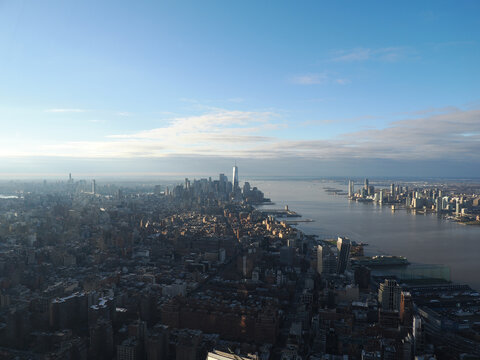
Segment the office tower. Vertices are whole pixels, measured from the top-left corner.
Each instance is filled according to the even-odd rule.
[[[353,196],[354,192],[354,182],[351,180],[349,180],[348,185],[348,196],[351,197]]]
[[[317,272],[318,274],[322,274],[323,270],[323,247],[320,245],[318,245],[317,248]]]
[[[233,168],[233,189],[234,191],[239,188],[238,171],[238,167],[235,165]]]
[[[244,196],[248,196],[251,190],[251,188],[249,182],[245,182],[243,188],[243,192]]]
[[[384,196],[384,192],[383,190],[384,189],[380,190],[379,195],[379,202],[382,203],[383,203]]]
[[[401,288],[395,280],[384,279],[386,280],[382,283],[380,285],[378,296],[378,300],[381,306],[384,311],[400,311],[400,300]]]
[[[142,358],[140,357],[141,349],[141,345],[140,340],[134,337],[129,337],[124,340],[121,344],[117,345],[117,360],[136,360]]]
[[[338,252],[339,250],[337,265],[337,273],[342,275],[345,271],[347,267],[349,259],[351,246],[351,243],[349,239],[342,237],[338,237],[337,244]]]
[[[332,251],[329,246],[325,246],[317,245],[317,273],[323,275],[336,273],[337,261],[335,254]]]
[[[441,201],[442,201],[442,210],[448,210],[449,206],[449,200],[447,196],[444,196]]]
[[[423,326],[421,317],[417,315],[416,314],[413,318],[413,327],[414,349],[414,353],[417,354],[422,354],[424,350],[425,344],[425,339],[424,326]]]
[[[390,193],[393,199],[395,196],[395,187],[393,182],[390,187]]]
[[[403,325],[410,329],[412,328],[413,322],[413,301],[410,292],[403,291],[401,292],[400,301],[400,319]]]
[[[92,191],[91,189],[92,194],[96,194],[97,193],[96,188],[96,181],[94,180],[92,180]]]
[[[369,185],[369,181],[366,177],[364,185],[365,192],[366,191],[368,192]]]
[[[456,201],[456,206],[455,211],[456,215],[459,215],[461,212],[460,201],[458,198]]]
[[[222,173],[220,174],[219,175],[219,192],[223,194],[224,194],[227,192],[227,188],[228,178]]]

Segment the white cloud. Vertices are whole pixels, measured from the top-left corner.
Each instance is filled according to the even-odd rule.
[[[32,155],[101,158],[115,157],[122,158],[149,157],[161,157],[171,155],[201,155],[232,156],[243,153],[259,145],[272,141],[274,138],[264,134],[284,125],[278,121],[278,115],[268,111],[233,111],[219,109],[201,115],[173,118],[162,127],[131,133],[111,135],[100,141],[85,141],[65,142],[38,146]]]
[[[130,158],[180,156],[239,157],[254,158],[279,158],[286,157],[328,159],[341,159],[350,158],[365,159],[376,158],[406,160],[431,159],[476,160],[480,151],[480,110],[463,110],[447,107],[422,115],[422,111],[418,112],[409,119],[389,123],[386,127],[369,129],[347,133],[327,139],[314,138],[314,134],[320,134],[318,126],[329,126],[332,121],[324,120],[303,123],[302,131],[309,132],[310,141],[297,137],[282,138],[271,132],[286,126],[282,118],[277,113],[265,111],[235,111],[220,109],[199,115],[173,118],[160,127],[131,133],[116,134],[97,141],[86,141],[26,144],[16,156],[56,156],[84,158]],[[7,144],[0,148],[1,153],[13,156],[12,147]]]

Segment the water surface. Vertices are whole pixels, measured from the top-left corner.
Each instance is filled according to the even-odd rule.
[[[346,185],[316,180],[311,181],[251,181],[252,185],[257,186],[275,203],[271,208],[283,208],[286,204],[291,209],[301,214],[303,218],[309,218],[316,221],[309,223],[300,223],[297,227],[307,234],[314,234],[324,238],[332,238],[338,236],[346,236],[358,242],[365,242],[369,244],[365,249],[367,254],[379,254],[404,255],[410,262],[432,264],[444,264],[450,267],[452,281],[466,283],[480,290],[480,226],[466,226],[440,218],[435,214],[420,215],[402,210],[392,211],[390,207],[369,203],[360,203],[349,201],[345,196],[328,195],[323,187],[332,187],[346,191]]]

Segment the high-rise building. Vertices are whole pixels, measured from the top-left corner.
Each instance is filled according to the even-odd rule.
[[[393,182],[390,187],[390,193],[392,198],[395,198],[395,187]]]
[[[243,192],[244,196],[248,196],[251,190],[251,188],[249,182],[245,182],[243,188]]]
[[[233,168],[233,189],[234,191],[239,188],[238,168],[236,165],[235,165]]]
[[[349,180],[348,185],[348,196],[351,197],[353,196],[354,192],[354,182],[351,180]]]
[[[122,344],[117,345],[117,359],[122,360],[135,360],[140,359],[140,351],[141,347],[139,339],[133,337],[129,337],[121,343]]]
[[[92,180],[92,188],[91,190],[92,194],[96,194],[97,193],[96,186],[96,181],[94,180]]]
[[[412,328],[413,322],[413,301],[410,292],[403,291],[401,292],[400,301],[400,319],[403,325],[410,329]]]
[[[382,310],[387,311],[400,311],[400,306],[401,288],[398,284],[396,280],[386,279],[380,286],[378,296],[378,300],[382,307]]]
[[[317,245],[317,273],[323,275],[333,274],[336,272],[336,268],[337,264],[336,257],[332,250],[327,246]]]
[[[421,317],[417,315],[416,314],[413,318],[413,330],[414,346],[414,350],[415,354],[422,354],[424,350],[425,344],[425,335],[424,328]]]
[[[317,272],[318,274],[322,274],[323,270],[323,247],[320,245],[318,245],[317,248]]]
[[[347,267],[349,259],[351,246],[351,243],[349,239],[342,237],[338,237],[337,244],[338,251],[337,272],[339,274],[343,274],[345,271]]]
[[[368,192],[369,185],[369,181],[366,177],[364,185],[365,192],[366,191]]]
[[[220,174],[219,175],[219,192],[223,194],[224,194],[227,192],[227,188],[228,178],[222,173]]]

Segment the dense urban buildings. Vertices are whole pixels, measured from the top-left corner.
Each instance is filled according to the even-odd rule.
[[[169,359],[188,360],[283,359],[464,359],[480,357],[480,295],[465,284],[453,284],[439,269],[411,267],[406,258],[391,256],[365,257],[362,245],[345,237],[322,239],[304,234],[285,219],[299,215],[288,209],[271,209],[257,206],[268,202],[262,191],[246,182],[240,187],[236,165],[231,183],[223,173],[216,179],[185,180],[180,184],[119,184],[69,179],[56,182],[6,182],[1,185],[0,214],[0,359]],[[409,190],[392,184],[385,196],[390,202],[403,201],[403,197],[427,198],[425,194],[438,198],[441,190]],[[378,193],[369,181],[352,198],[373,200]],[[447,208],[451,205],[450,196],[443,190]],[[348,188],[352,194],[354,185],[350,182]]]
[[[480,189],[474,184],[470,185],[465,183],[441,184],[435,183],[429,184],[425,182],[419,183],[410,183],[400,184],[390,183],[388,187],[382,181],[377,187],[370,185],[368,179],[365,179],[363,188],[359,188],[357,192],[354,191],[355,183],[352,179],[348,181],[348,198],[355,201],[372,202],[391,206],[393,210],[403,208],[419,213],[435,212],[441,215],[449,216],[453,220],[471,225],[480,225]]]

